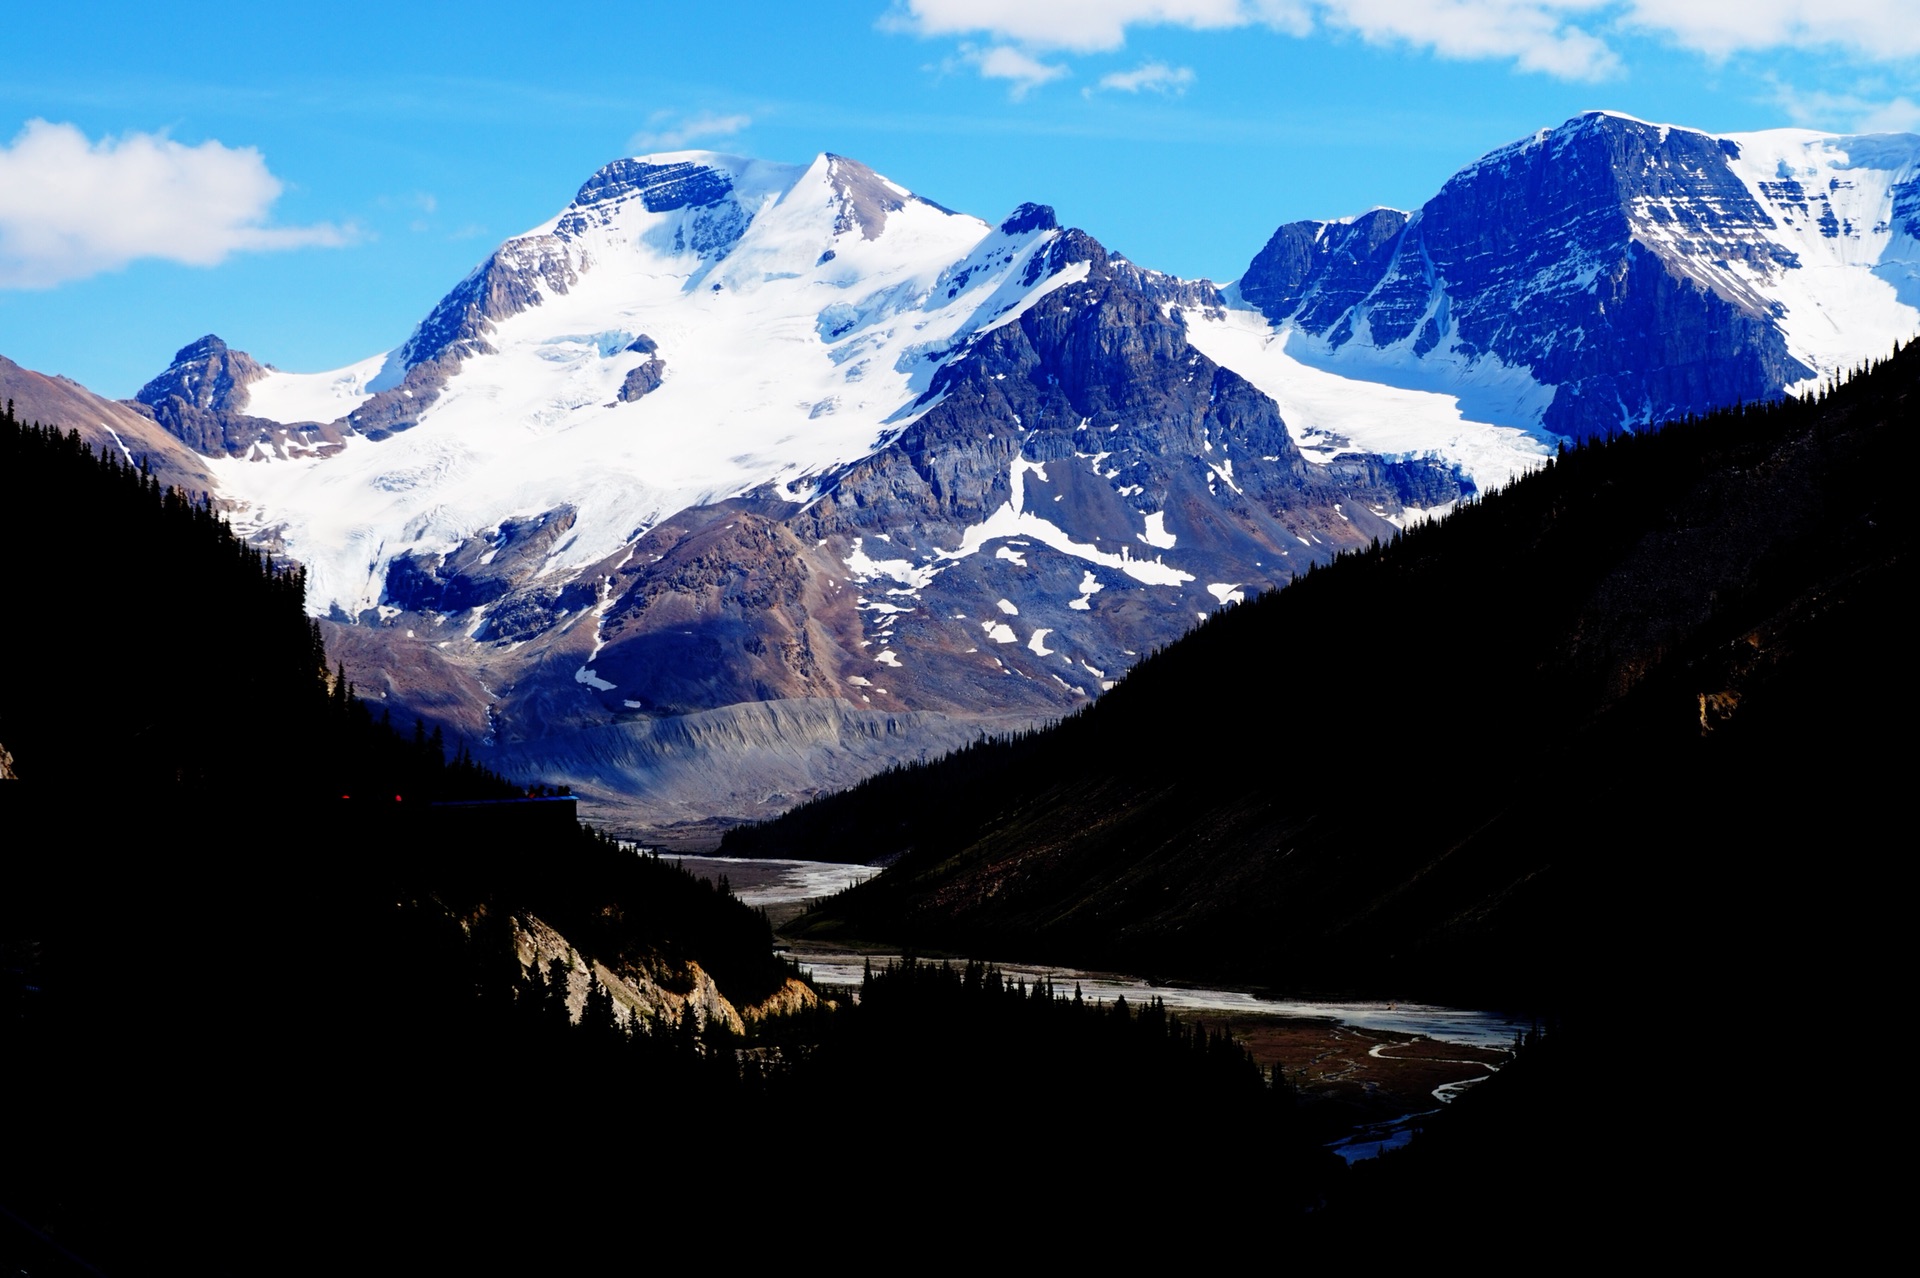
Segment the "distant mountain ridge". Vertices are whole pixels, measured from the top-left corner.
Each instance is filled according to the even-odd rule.
[[[554,219],[501,245],[443,298],[401,346],[329,374],[284,374],[207,336],[140,392],[141,409],[198,453],[245,531],[308,566],[314,606],[360,679],[473,743],[482,756],[555,776],[650,827],[761,815],[882,765],[1071,711],[1202,616],[1538,466],[1555,437],[1638,427],[1718,404],[1773,396],[1868,354],[1920,319],[1912,242],[1915,139],[1756,134],[1730,140],[1595,113],[1493,153],[1455,178],[1422,211],[1282,227],[1234,286],[1181,280],[1130,263],[1033,203],[993,225],[931,203],[844,156],[790,166],[696,151],[618,160],[591,176]],[[722,785],[656,753],[689,714]],[[1838,335],[1809,346],[1808,309]]]
[[[1539,424],[1575,439],[1657,423],[1731,403],[1765,399],[1912,334],[1920,295],[1920,137],[1835,137],[1799,131],[1716,136],[1596,111],[1490,154],[1464,169],[1414,214],[1379,208],[1346,223],[1300,222],[1281,226],[1239,280],[1239,294],[1277,325],[1292,326],[1333,358],[1396,355],[1413,363],[1452,363],[1464,378],[1523,370],[1547,397]],[[1808,282],[1837,266],[1869,278]]]

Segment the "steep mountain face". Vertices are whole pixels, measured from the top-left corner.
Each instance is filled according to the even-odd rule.
[[[312,594],[355,678],[490,753],[655,821],[761,814],[870,767],[1072,711],[1204,615],[1540,465],[1554,440],[1768,394],[1863,355],[1915,319],[1913,140],[1765,134],[1725,140],[1596,114],[1495,153],[1461,173],[1424,210],[1283,227],[1236,286],[1179,280],[1132,264],[1030,203],[994,226],[919,198],[854,161],[828,153],[801,167],[695,152],[617,160],[591,177],[557,217],[495,250],[394,350],[326,374],[286,374],[205,337],[140,393],[148,412],[203,455],[253,538],[307,565]],[[735,779],[724,791],[660,755],[687,740]],[[768,733],[797,732],[784,758]]]
[[[1238,296],[1304,339],[1299,352],[1348,370],[1391,363],[1464,383],[1531,382],[1536,424],[1574,438],[1646,426],[1731,403],[1769,398],[1887,348],[1920,323],[1920,137],[1836,137],[1793,131],[1719,137],[1596,111],[1488,155],[1458,174],[1415,214],[1380,209],[1344,222],[1299,222],[1280,227],[1239,281]]]

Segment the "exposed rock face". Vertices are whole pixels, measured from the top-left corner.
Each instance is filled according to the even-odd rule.
[[[653,353],[647,361],[628,372],[617,395],[620,402],[632,402],[659,388],[663,381],[666,367],[665,362],[659,355]],[[637,345],[631,349],[638,349]]]
[[[836,231],[842,233],[858,228],[865,240],[875,240],[884,231],[888,214],[900,211],[913,196],[897,188],[862,163],[830,153],[827,157],[835,189],[841,200],[841,210],[835,226]]]
[[[151,406],[178,402],[181,411],[214,412],[241,412],[247,405],[246,385],[264,375],[266,370],[244,352],[233,351],[216,335],[209,334],[177,352],[169,368],[144,386],[136,398]]]
[[[394,559],[387,573],[387,598],[395,606],[410,612],[462,612],[491,603],[505,595],[518,580],[536,574],[557,541],[573,527],[576,513],[568,507],[527,519],[505,521],[488,536],[475,536],[452,554],[429,556],[415,554]],[[572,608],[593,600],[591,593],[570,603]]]
[[[322,423],[289,424],[248,415],[248,386],[269,372],[245,352],[233,350],[217,335],[208,335],[177,352],[168,369],[141,388],[136,397],[161,426],[192,449],[206,456],[286,456],[303,452],[327,451],[337,446],[342,436],[336,427]]]
[[[258,439],[270,435],[275,423],[255,423],[245,415],[247,383],[263,375],[265,370],[243,352],[234,352],[216,335],[207,335],[177,352],[169,368],[141,388],[135,399],[150,408],[158,421],[190,447],[208,456],[243,455]]]
[[[679,970],[631,965],[615,970],[582,954],[563,935],[535,916],[515,916],[512,922],[516,951],[523,968],[535,965],[547,972],[556,960],[561,966],[567,986],[566,1001],[570,1016],[577,1021],[582,1014],[592,977],[596,977],[612,998],[617,1019],[624,1024],[637,1020],[646,1025],[672,1026],[690,1010],[702,1028],[715,1021],[736,1034],[745,1032],[741,1012],[722,994],[710,975],[692,961],[678,965]],[[773,998],[798,1003],[800,998],[782,989]]]
[[[0,743],[0,781],[9,781],[19,779],[13,767],[14,758],[4,745]]]
[[[1491,154],[1454,177],[1414,215],[1381,208],[1344,223],[1303,222],[1282,226],[1250,264],[1238,291],[1272,320],[1315,336],[1331,351],[1404,349],[1416,358],[1472,365],[1494,359],[1555,389],[1542,424],[1575,437],[1656,423],[1730,403],[1769,398],[1814,373],[1790,348],[1776,285],[1804,264],[1777,232],[1798,213],[1830,238],[1886,231],[1842,222],[1822,196],[1789,178],[1751,188],[1731,163],[1741,157],[1740,142],[1595,112]],[[1895,219],[1912,218],[1910,182],[1895,188]]]

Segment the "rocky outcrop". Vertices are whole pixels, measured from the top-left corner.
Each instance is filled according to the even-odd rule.
[[[193,450],[207,456],[288,455],[289,449],[311,453],[337,447],[343,436],[338,426],[326,423],[287,424],[246,414],[249,386],[269,371],[244,352],[231,349],[220,337],[210,334],[178,351],[168,369],[142,387],[135,398],[161,426]]]
[[[395,558],[387,570],[386,602],[405,611],[423,613],[455,613],[489,604],[503,597],[521,581],[539,573],[556,546],[575,525],[577,513],[569,506],[524,519],[505,521],[484,535],[476,535],[451,553],[437,555],[413,554]],[[550,591],[553,604],[565,611],[593,601],[590,590],[583,596]]]
[[[632,352],[647,354],[647,360],[627,373],[616,398],[621,402],[634,402],[656,389],[663,383],[666,366],[665,361],[657,352],[656,344],[645,335],[640,335],[627,349]]]
[[[822,1001],[812,987],[795,978],[789,978],[780,988],[761,1002],[741,1009],[743,1020],[749,1023],[766,1018],[791,1015],[818,1007]]]
[[[552,972],[557,961],[566,981],[566,1001],[570,1017],[579,1020],[592,980],[596,977],[612,998],[617,1019],[623,1024],[674,1026],[690,1010],[701,1028],[716,1022],[737,1035],[746,1029],[742,1016],[705,971],[691,960],[668,967],[663,961],[651,965],[631,964],[616,970],[585,956],[560,933],[534,915],[516,915],[512,920],[515,948],[523,969],[537,965],[543,972]],[[782,989],[773,998],[795,998]]]
[[[14,757],[0,742],[0,781],[8,781],[20,779],[14,769]]]

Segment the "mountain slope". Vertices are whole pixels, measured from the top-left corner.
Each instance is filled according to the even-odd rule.
[[[1761,946],[1761,920],[1824,909],[1853,890],[1852,876],[1794,874],[1807,848],[1871,845],[1892,814],[1894,758],[1876,746],[1882,694],[1905,678],[1893,636],[1912,577],[1912,523],[1905,516],[1920,349],[1914,347],[1825,400],[1738,411],[1574,452],[1502,493],[1219,616],[1148,662],[1093,708],[1048,732],[882,778],[726,840],[731,853],[900,859],[802,925],[816,932],[1191,975],[1500,998],[1586,993],[1713,937],[1712,966],[1790,958]],[[1779,896],[1788,873],[1800,900]]]
[[[137,467],[143,461],[162,483],[197,495],[213,492],[218,487],[203,456],[192,450],[137,406],[102,398],[67,378],[36,373],[0,356],[0,403],[11,403],[20,420],[38,422],[65,430],[76,430],[95,452],[111,451]]]
[[[1487,401],[1501,424],[1531,425],[1576,438],[1639,427],[1804,387],[1912,335],[1920,324],[1920,140],[1909,134],[1838,137],[1797,130],[1718,136],[1592,111],[1491,153],[1457,174],[1414,214],[1381,208],[1345,222],[1299,222],[1280,227],[1237,284],[1237,296],[1298,338],[1290,353],[1326,368],[1404,385],[1447,384]]]

